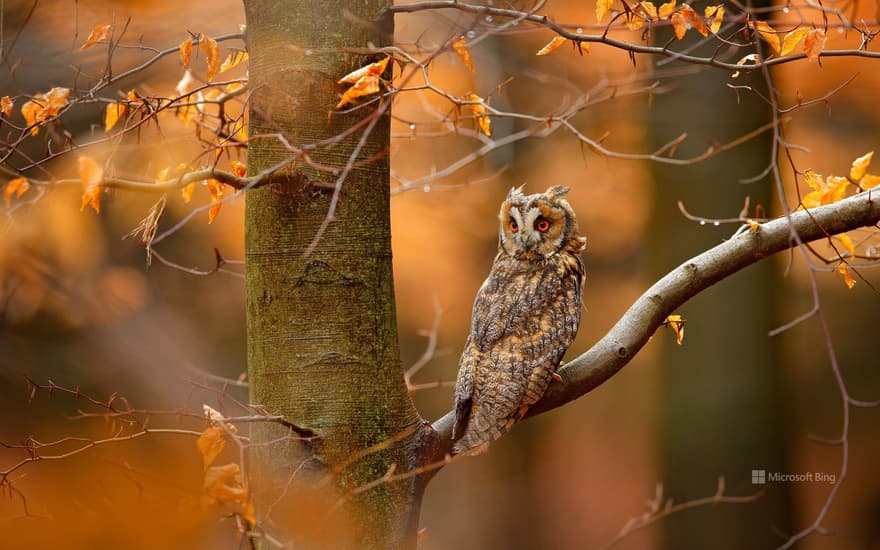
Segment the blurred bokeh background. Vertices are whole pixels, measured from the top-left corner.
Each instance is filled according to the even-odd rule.
[[[713,495],[720,476],[729,495],[753,495],[752,470],[841,476],[842,447],[819,444],[809,438],[839,439],[843,410],[820,321],[816,316],[772,338],[766,333],[811,309],[814,300],[810,273],[798,253],[767,260],[701,294],[680,310],[688,322],[683,347],[662,330],[620,374],[582,399],[524,423],[484,455],[443,468],[427,490],[422,517],[424,548],[592,548],[607,545],[631,518],[644,514],[659,492],[679,503]],[[497,246],[497,208],[511,185],[535,192],[556,184],[566,185],[588,243],[584,320],[569,356],[586,351],[658,276],[731,235],[739,226],[686,220],[677,205],[708,219],[737,217],[747,196],[774,216],[783,212],[779,197],[768,176],[769,132],[703,163],[680,166],[599,156],[564,130],[502,146],[448,176],[419,180],[465,157],[482,144],[466,120],[455,133],[444,122],[453,106],[430,91],[400,94],[394,107],[392,166],[400,191],[392,199],[395,280],[404,368],[422,355],[437,303],[443,312],[435,357],[414,377],[414,383],[452,382],[467,332],[473,296],[487,273]],[[123,192],[107,195],[100,215],[79,209],[81,189],[60,187],[38,197],[32,190],[5,219],[0,241],[0,442],[110,437],[123,427],[108,419],[71,419],[79,410],[96,412],[84,398],[32,389],[25,379],[79,389],[98,400],[123,395],[132,407],[172,413],[151,417],[150,426],[192,429],[192,420],[174,411],[199,411],[202,403],[228,408],[230,397],[246,401],[246,390],[219,385],[204,373],[236,379],[245,371],[244,283],[235,264],[226,272],[200,277],[155,262],[147,269],[143,247],[122,238],[138,224],[158,197]],[[579,131],[617,152],[649,152],[687,132],[675,155],[686,159],[768,124],[767,104],[730,84],[761,87],[758,75],[732,80],[727,72],[662,63],[596,45],[583,57],[566,45],[545,58],[533,55],[552,37],[549,32],[515,28],[501,35],[485,34],[495,23],[448,12],[397,15],[396,41],[429,49],[471,29],[473,74],[454,52],[438,56],[430,71],[432,83],[458,96],[477,92],[499,110],[543,116],[560,113],[588,93],[592,104],[571,119]],[[217,515],[192,503],[201,483],[201,460],[190,436],[169,434],[95,448],[65,460],[28,465],[11,476],[27,500],[27,518],[19,493],[6,488],[0,503],[0,532],[38,547],[146,547],[165,540],[186,547],[235,547],[231,526],[217,528]],[[128,21],[127,43],[172,48],[190,31],[216,35],[238,32],[244,14],[239,2],[45,1],[5,1],[0,96],[38,93],[55,86],[89,85],[88,75],[104,71],[106,47],[77,51],[93,25]],[[880,73],[874,60],[825,58],[820,65],[803,61],[773,69],[779,99],[784,105],[823,96],[857,74],[854,80],[823,103],[792,113],[785,125],[786,140],[804,148],[791,153],[796,168],[845,176],[853,159],[878,147]],[[833,485],[816,482],[771,483],[757,501],[689,509],[620,540],[618,548],[763,548],[776,546],[815,520]],[[867,269],[851,291],[834,272],[816,273],[820,302],[841,371],[853,398],[871,400],[880,397],[877,275]],[[802,548],[880,548],[880,476],[877,472],[879,410],[851,410],[848,474],[823,524],[834,536],[811,536]],[[160,169],[192,162],[202,150],[190,127],[170,116],[132,141],[91,146],[86,153],[102,162],[112,154],[119,172],[153,177]],[[243,201],[225,205],[213,224],[202,214],[157,248],[164,257],[180,265],[211,271],[216,247],[227,260],[243,259]],[[170,96],[183,73],[177,56],[170,56],[118,86],[148,95]],[[65,117],[65,126],[81,141],[102,137],[102,105],[81,106]],[[586,28],[595,21],[593,2],[551,0],[544,11],[560,22]],[[435,419],[451,408],[452,387],[438,384],[413,395],[422,416]],[[170,196],[160,231],[208,200],[208,190],[198,187],[193,205]],[[535,123],[498,116],[492,126],[495,140],[534,127]],[[131,47],[113,53],[117,71],[143,61],[151,52]],[[68,154],[47,166],[58,178],[75,174],[75,158]],[[860,36],[831,30],[828,48],[856,47]],[[871,254],[877,240],[866,231],[851,234],[861,253]],[[793,170],[782,163],[789,208],[797,205]],[[19,449],[0,450],[0,471],[28,455]],[[815,13],[774,11],[774,19],[821,21]],[[876,4],[859,3],[856,20],[876,20]],[[49,146],[43,138],[30,142],[27,154],[40,158]],[[222,53],[243,44],[221,42]],[[620,37],[639,41],[637,31]]]

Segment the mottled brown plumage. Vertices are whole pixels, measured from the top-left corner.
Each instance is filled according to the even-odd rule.
[[[579,234],[574,211],[564,197],[568,188],[555,186],[540,194],[524,195],[520,188],[511,190],[501,207],[499,250],[488,277],[478,291],[473,308],[470,333],[460,360],[455,392],[454,452],[482,452],[521,419],[530,405],[538,401],[546,390],[567,349],[573,340],[579,326],[584,270],[579,254],[585,247],[586,238]]]

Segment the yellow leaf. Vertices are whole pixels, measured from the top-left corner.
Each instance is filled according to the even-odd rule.
[[[554,51],[559,48],[562,44],[566,42],[565,38],[561,36],[555,36],[552,40],[539,50],[535,55],[538,56],[543,56],[548,54]]]
[[[880,176],[870,174],[866,174],[859,180],[859,187],[863,190],[867,190],[880,185]]]
[[[9,96],[3,96],[0,100],[0,113],[7,117],[10,117],[13,111],[14,103]]]
[[[830,204],[841,200],[845,195],[846,189],[850,182],[846,177],[831,176],[825,177],[812,171],[807,171],[804,177],[805,181],[812,191],[803,197],[802,202],[805,208],[812,208],[817,206]]]
[[[231,463],[221,466],[213,466],[208,468],[205,473],[204,482],[203,487],[207,495],[221,502],[237,502],[243,504],[247,503],[248,497],[247,492],[241,487],[240,468],[237,463]]]
[[[780,56],[785,56],[792,52],[797,45],[812,30],[807,27],[801,27],[786,34],[783,40],[780,52],[779,51]]]
[[[82,51],[103,40],[106,40],[110,35],[111,24],[101,24],[94,27],[86,40],[79,49]]]
[[[14,194],[16,199],[20,198],[30,187],[29,181],[23,177],[19,177],[9,181],[4,188],[3,197],[7,208],[11,208],[11,201]]]
[[[116,102],[107,105],[104,118],[105,132],[109,132],[114,127],[118,121],[125,113],[127,109],[127,104],[120,102]]]
[[[479,102],[471,105],[474,118],[480,130],[487,136],[491,136],[491,120],[487,113],[489,112],[485,106],[483,98],[475,94],[471,93],[465,98],[469,101]]]
[[[681,12],[677,12],[672,14],[671,19],[670,18],[674,31],[674,33],[677,39],[680,40],[684,37],[688,28],[687,22],[685,16]]]
[[[676,0],[669,0],[669,1],[661,5],[658,11],[659,19],[666,19],[670,17],[674,11],[676,6]]]
[[[874,151],[871,151],[853,161],[850,172],[850,178],[855,181],[861,180],[865,175],[873,157]]]
[[[648,17],[652,20],[658,20],[659,18],[658,12],[656,6],[651,2],[647,0],[642,0],[638,5]],[[674,8],[674,1],[673,3],[673,10]]]
[[[836,270],[836,272],[842,276],[847,287],[850,289],[855,285],[855,281],[850,274],[844,262],[841,262]]]
[[[58,115],[61,109],[67,105],[69,96],[70,90],[66,88],[56,87],[43,94],[38,94],[31,100],[22,105],[21,112],[29,126],[34,125],[31,131],[32,136],[39,134],[39,125],[52,117]]]
[[[603,20],[609,12],[613,4],[614,0],[597,0],[596,7],[596,19],[598,23],[602,23]]]
[[[851,238],[846,233],[838,234],[838,237],[844,247],[848,251],[851,256],[855,256],[855,247],[853,242]]]
[[[683,341],[685,321],[681,315],[669,315],[664,322],[664,323],[672,329],[675,334],[677,345],[682,345]]]
[[[92,157],[82,156],[78,160],[78,171],[84,192],[82,198],[81,211],[88,205],[92,207],[97,213],[100,213],[101,189],[101,183],[103,180],[103,169]]]
[[[222,183],[215,179],[212,178],[206,181],[210,194],[212,203],[214,203],[209,210],[209,224],[213,223],[213,222],[220,210],[222,205],[221,201],[224,195],[224,187]]]
[[[704,20],[687,4],[683,4],[681,9],[679,12],[685,19],[687,23],[704,37],[708,36],[708,30]]]
[[[718,5],[714,6],[707,6],[704,11],[705,18],[713,17],[713,19],[709,26],[710,31],[716,35],[720,29],[723,22],[723,18],[725,9],[722,5]]]
[[[771,47],[774,53],[778,55],[780,52],[780,43],[778,35],[766,21],[752,21],[751,25]]]
[[[210,426],[204,430],[197,440],[197,447],[203,459],[203,467],[206,472],[225,447],[226,441],[223,436],[224,432],[223,428],[219,426]]]
[[[219,53],[219,48],[217,42],[212,38],[203,34],[199,33],[199,48],[206,56],[207,67],[206,78],[210,81],[217,72],[220,64]]]
[[[808,58],[809,59],[818,59],[818,57],[823,50],[827,39],[825,31],[822,29],[812,29],[806,36],[804,40],[804,51]]]
[[[168,178],[169,168],[166,167],[158,171],[156,177],[156,181],[157,183],[161,183],[167,180]]]
[[[247,170],[246,165],[239,161],[235,160],[230,163],[232,169],[232,173],[236,176],[242,178],[246,177]]]
[[[453,48],[456,53],[461,57],[465,65],[471,72],[476,72],[473,64],[471,55],[468,49],[465,45],[465,37],[462,36],[453,43]]]
[[[355,98],[379,92],[379,78],[373,75],[365,74],[347,90],[344,93],[335,108],[338,109],[345,105]]]
[[[189,36],[180,44],[179,49],[180,58],[184,68],[188,68],[190,64],[191,56],[193,49],[193,36]]]
[[[191,182],[191,183],[181,188],[181,193],[184,203],[187,204],[191,202],[195,187],[195,182]]]
[[[130,101],[136,101],[140,99],[137,93],[133,88],[132,90],[128,91],[127,94],[127,99]]]
[[[248,60],[248,52],[237,50],[229,53],[224,61],[221,65],[219,71],[221,73],[230,70],[243,62]]]
[[[340,84],[356,84],[365,76],[370,76],[379,78],[384,71],[391,56],[389,56],[379,61],[362,67],[342,77],[338,82]]]

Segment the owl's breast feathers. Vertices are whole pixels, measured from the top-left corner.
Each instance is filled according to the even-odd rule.
[[[554,373],[577,331],[580,317],[584,267],[577,253],[583,248],[582,242],[575,253],[562,252],[538,264],[526,264],[502,253],[496,257],[491,273],[478,292],[473,308],[471,330],[460,361],[455,393],[456,421],[453,438],[458,438],[455,452],[483,448],[507,431],[521,418],[528,406],[539,400],[549,385]]]

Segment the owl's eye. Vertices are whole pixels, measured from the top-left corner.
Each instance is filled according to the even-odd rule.
[[[516,233],[518,230],[518,226],[517,222],[513,219],[510,219],[509,223],[509,227],[511,231],[511,232]]]
[[[546,218],[540,217],[535,221],[534,228],[543,233],[547,231],[550,227],[550,222]]]

